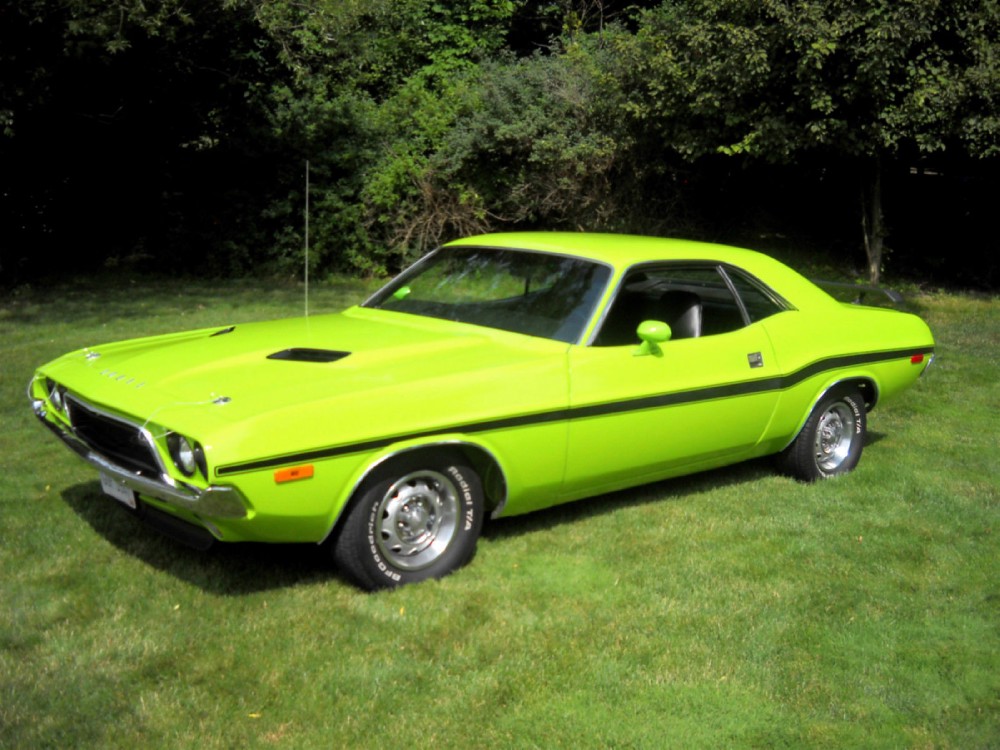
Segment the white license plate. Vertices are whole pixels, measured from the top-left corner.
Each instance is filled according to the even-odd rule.
[[[132,509],[136,509],[136,500],[134,491],[120,481],[108,474],[101,474],[100,478],[102,490],[108,495]]]

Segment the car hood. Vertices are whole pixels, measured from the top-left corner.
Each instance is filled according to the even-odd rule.
[[[298,425],[307,433],[311,422],[322,420],[350,423],[353,437],[386,432],[388,420],[400,430],[429,427],[428,418],[417,418],[422,400],[450,406],[445,411],[483,419],[510,407],[509,399],[483,399],[483,393],[501,394],[515,388],[523,393],[525,381],[536,381],[542,370],[550,374],[562,370],[567,344],[454,322],[356,307],[342,313],[231,326],[131,340],[84,349],[65,356],[41,368],[41,372],[93,404],[196,436],[222,431],[266,430],[268,420],[279,420],[285,437]],[[559,390],[539,389],[539,404],[560,398]],[[520,398],[529,410],[535,398]],[[378,429],[365,429],[373,420],[380,422]]]

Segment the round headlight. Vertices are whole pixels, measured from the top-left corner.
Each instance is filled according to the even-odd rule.
[[[187,476],[192,476],[198,468],[197,463],[195,449],[191,442],[186,438],[175,433],[170,435],[169,444],[171,455],[176,466]]]
[[[49,400],[53,407],[60,412],[64,411],[65,406],[64,395],[64,389],[53,381],[47,379],[46,383],[49,396]]]

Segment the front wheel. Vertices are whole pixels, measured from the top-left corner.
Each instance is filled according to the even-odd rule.
[[[859,391],[851,386],[840,386],[832,389],[820,399],[797,437],[779,456],[779,465],[783,471],[801,480],[812,481],[845,473],[853,470],[861,458],[866,432],[866,413],[864,401]]]
[[[341,569],[363,588],[373,590],[444,576],[467,563],[473,555],[483,520],[484,499],[480,479],[459,454],[449,452],[421,453],[417,455],[400,457],[379,468],[364,482],[350,505],[334,544],[334,558]]]

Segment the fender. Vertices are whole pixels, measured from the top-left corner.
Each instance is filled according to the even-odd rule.
[[[507,472],[493,450],[479,442],[462,435],[444,435],[432,441],[422,442],[404,442],[389,446],[375,455],[374,459],[365,462],[355,473],[333,505],[334,510],[329,519],[327,532],[318,543],[322,545],[333,535],[340,520],[355,494],[372,473],[387,462],[400,456],[419,451],[444,447],[463,449],[468,448],[480,454],[497,472],[499,476],[490,482],[496,495],[494,508],[491,514],[495,517],[501,513],[506,503],[508,494]],[[482,472],[484,484],[486,483],[486,472]]]
[[[843,384],[851,384],[858,388],[865,399],[866,412],[870,413],[874,408],[878,400],[879,386],[875,376],[870,373],[842,377],[829,381],[822,388],[818,390],[816,395],[810,402],[790,438],[782,444],[780,450],[787,448],[800,434],[806,422],[815,409],[818,403],[833,389]]]

